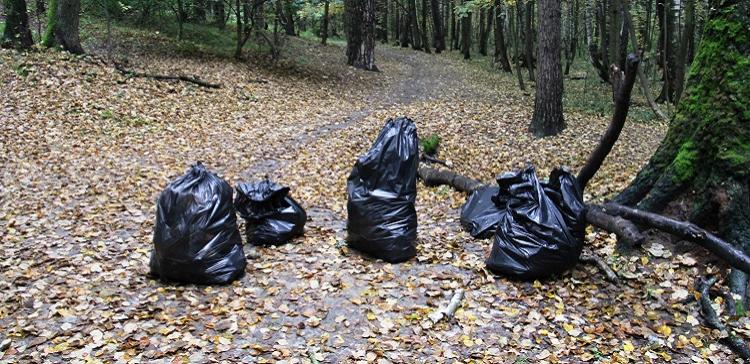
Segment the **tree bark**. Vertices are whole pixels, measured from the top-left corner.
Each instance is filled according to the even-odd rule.
[[[71,53],[80,54],[84,53],[80,43],[79,32],[79,21],[81,5],[79,0],[52,0],[49,6],[47,28],[41,44],[47,47],[51,47],[59,45],[65,50]]]
[[[599,169],[603,163],[606,157],[611,151],[623,128],[626,120],[630,104],[631,94],[635,80],[640,59],[633,53],[627,58],[625,72],[621,71],[614,65],[610,78],[613,82],[614,103],[615,105],[611,122],[607,130],[581,170],[577,177],[578,182],[582,190],[585,190],[588,183]]]
[[[321,43],[324,45],[328,44],[327,43],[328,32],[329,18],[329,0],[324,0],[324,13],[322,21],[321,36]]]
[[[514,56],[516,64],[516,73],[519,87],[522,91],[526,91],[521,70],[520,39],[521,9],[522,7],[519,0],[516,3],[517,7],[516,16],[511,18],[511,24],[510,28],[513,30],[514,34],[511,38],[513,40]],[[512,23],[515,18],[515,27]]]
[[[465,59],[470,59],[471,39],[472,28],[471,21],[472,14],[473,13],[469,12],[461,17],[461,42],[463,57]]]
[[[495,5],[494,9],[496,18],[494,30],[494,63],[499,64],[503,71],[508,72],[512,72],[507,52],[504,30],[505,24],[504,0],[495,0]]]
[[[34,44],[29,26],[27,8],[25,0],[4,0],[5,14],[6,14],[5,23],[5,28],[0,42],[0,46],[7,48],[25,49],[29,48]]]
[[[659,28],[660,28],[659,37],[659,51],[658,64],[662,67],[663,75],[663,86],[660,94],[655,101],[660,102],[675,102],[676,78],[676,57],[674,39],[674,34],[675,20],[672,0],[657,0],[656,5]]]
[[[691,60],[690,56],[692,52],[693,35],[695,31],[694,0],[683,0],[685,5],[685,26],[683,30],[679,48],[680,54],[676,61],[675,90],[675,101],[678,102],[683,91],[686,71],[690,64]]]
[[[374,61],[375,35],[375,24],[376,20],[375,7],[375,0],[345,0],[345,23],[347,42],[346,50],[347,58],[347,63],[355,67],[371,71],[377,71]]]
[[[525,18],[524,25],[525,29],[524,34],[526,61],[526,65],[529,75],[529,80],[536,80],[534,73],[535,64],[533,54],[533,41],[532,24],[534,5],[533,0],[527,0],[526,4],[526,8],[524,12]],[[558,27],[558,40],[559,38],[559,25]],[[559,40],[558,42],[558,50],[559,48]]]
[[[564,72],[564,75],[568,75],[572,64],[574,60],[577,49],[576,49],[578,41],[578,26],[579,0],[570,0],[573,2],[569,6],[569,20],[571,23],[567,48],[568,52],[567,51],[568,56]]]
[[[433,41],[433,45],[435,49],[435,53],[441,53],[445,48],[445,40],[444,27],[442,23],[442,18],[440,10],[439,0],[430,0],[431,9],[433,22],[433,32],[434,36]]]
[[[565,123],[563,118],[562,101],[563,86],[561,61],[560,57],[561,31],[561,5],[560,0],[539,0],[540,23],[538,29],[538,49],[537,58],[540,66],[537,71],[535,103],[530,130],[536,137],[544,137],[559,134],[565,127]]]
[[[431,53],[427,33],[427,25],[428,11],[427,0],[422,0],[421,9],[421,14],[422,16],[421,21],[421,25],[419,30],[421,37],[421,43],[426,53]]]

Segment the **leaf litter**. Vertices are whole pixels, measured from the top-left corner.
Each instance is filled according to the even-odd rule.
[[[272,67],[256,59],[238,63],[218,56],[170,53],[169,39],[152,35],[141,49],[136,39],[126,38],[118,46],[135,68],[167,73],[178,69],[224,86],[212,91],[186,84],[125,77],[96,57],[76,57],[54,51],[23,54],[0,50],[0,82],[4,89],[0,104],[0,242],[0,358],[10,361],[93,362],[186,362],[223,361],[309,363],[311,357],[320,362],[398,363],[403,362],[725,362],[729,354],[714,341],[722,334],[700,327],[697,307],[691,302],[693,277],[719,268],[701,266],[690,252],[668,258],[668,248],[656,241],[628,256],[616,253],[614,235],[588,230],[586,243],[627,279],[621,287],[606,283],[593,267],[582,265],[556,279],[521,283],[490,275],[483,266],[491,244],[473,239],[459,228],[458,210],[466,197],[448,188],[418,186],[418,258],[396,266],[374,261],[345,248],[345,181],[356,157],[367,150],[386,118],[405,114],[416,121],[421,136],[436,134],[441,138],[440,155],[459,172],[490,183],[496,174],[532,161],[543,175],[560,164],[579,169],[609,121],[605,117],[574,111],[566,112],[567,129],[560,136],[536,140],[526,131],[534,99],[518,91],[513,78],[462,62],[454,55],[428,55],[386,46],[377,48],[380,74],[346,68],[341,48],[290,40],[290,47],[310,61],[301,65],[290,59]],[[305,235],[284,246],[259,248],[242,279],[228,286],[166,285],[147,277],[156,198],[164,185],[198,159],[231,183],[269,175],[289,188],[310,215]],[[654,151],[668,126],[658,123],[630,123],[591,186],[586,199],[603,199],[623,188]],[[429,315],[445,306],[458,288],[467,292],[453,320],[434,324]],[[746,319],[734,324],[742,335],[750,332]]]

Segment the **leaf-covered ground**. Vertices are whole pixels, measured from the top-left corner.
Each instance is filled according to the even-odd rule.
[[[456,170],[490,183],[496,174],[532,161],[542,176],[559,164],[577,171],[607,125],[607,116],[567,110],[567,131],[556,137],[535,141],[527,131],[534,98],[518,91],[513,77],[460,61],[455,55],[429,55],[383,45],[377,49],[378,74],[345,67],[342,49],[292,39],[287,45],[294,56],[271,67],[259,59],[241,62],[174,49],[172,40],[155,33],[135,33],[117,46],[115,53],[129,57],[129,68],[156,73],[185,73],[224,85],[218,90],[141,78],[129,79],[96,57],[78,58],[54,51],[25,54],[0,50],[0,360],[11,362],[185,362],[226,361],[306,363],[365,362],[389,363],[444,362],[522,363],[527,362],[725,362],[731,358],[709,330],[701,328],[697,305],[690,300],[694,278],[710,270],[691,248],[655,238],[629,256],[616,253],[614,236],[589,230],[586,243],[623,275],[623,286],[608,284],[594,267],[581,265],[560,277],[539,282],[518,282],[491,275],[483,267],[491,242],[473,239],[459,228],[458,211],[465,197],[445,187],[428,188],[420,184],[417,205],[419,224],[418,258],[392,266],[345,249],[345,181],[356,157],[367,150],[387,117],[407,115],[416,121],[420,135],[441,135],[440,157],[450,161]],[[198,159],[231,183],[269,175],[292,189],[292,195],[309,211],[305,236],[279,248],[258,248],[243,278],[229,286],[209,287],[166,285],[147,276],[156,198],[165,185]],[[666,129],[666,124],[628,123],[619,142],[591,186],[587,198],[599,200],[620,190],[654,151]],[[458,287],[467,293],[454,320],[433,325],[427,315],[446,303]]]

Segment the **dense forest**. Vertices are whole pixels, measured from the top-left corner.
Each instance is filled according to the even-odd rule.
[[[750,262],[750,0],[3,0],[0,6],[0,362],[235,362],[334,363],[725,362],[750,360],[750,314],[747,309]]]

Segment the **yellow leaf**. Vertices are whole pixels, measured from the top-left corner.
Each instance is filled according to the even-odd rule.
[[[635,348],[631,342],[629,341],[625,341],[623,345],[623,350],[627,352],[631,352],[635,350]]]
[[[670,327],[665,324],[657,328],[657,332],[662,335],[662,336],[667,337],[671,334],[672,331]]]
[[[372,312],[371,311],[367,313],[367,319],[371,321],[372,321],[376,319],[376,315]]]
[[[692,337],[691,336],[690,341],[696,348],[700,348],[703,347],[703,342],[699,339],[696,337]]]

